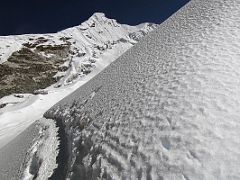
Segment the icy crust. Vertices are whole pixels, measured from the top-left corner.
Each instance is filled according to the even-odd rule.
[[[59,141],[57,136],[58,132],[58,129],[54,121],[50,119],[43,119],[45,118],[41,119],[37,122],[37,126],[39,126],[39,136],[35,138],[34,142],[32,146],[29,150],[27,154],[26,166],[25,170],[23,174],[22,180],[43,180],[47,179],[52,175],[55,168],[57,168],[56,159],[59,149],[58,151]]]
[[[165,22],[155,31],[135,46],[86,84],[52,108],[44,115],[48,118],[54,118],[62,121],[67,125],[65,130],[71,139],[70,146],[72,153],[68,179],[112,179],[193,180],[235,180],[240,179],[240,120],[240,78],[240,1],[236,0],[229,1],[213,0],[193,0]]]

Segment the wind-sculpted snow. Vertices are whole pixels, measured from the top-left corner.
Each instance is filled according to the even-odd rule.
[[[56,105],[44,115],[49,118],[64,122],[66,126],[65,130],[69,140],[68,145],[71,152],[67,165],[70,179],[143,179],[161,180],[165,179],[186,180],[229,180],[240,179],[240,91],[240,1],[236,0],[229,1],[215,0],[192,0],[192,1],[166,21],[159,28],[128,51],[103,71],[82,87]]]

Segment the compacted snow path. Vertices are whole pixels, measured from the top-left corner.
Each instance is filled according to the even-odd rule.
[[[66,123],[65,131],[69,136],[69,148],[72,152],[67,165],[69,169],[68,178],[73,179],[107,179],[192,180],[235,180],[240,179],[240,61],[240,0],[229,1],[215,0],[193,0],[171,17],[158,28],[90,81],[49,110],[44,116]]]
[[[22,180],[46,180],[52,175],[53,171],[57,166],[56,162],[56,158],[58,153],[58,149],[59,143],[57,135],[58,133],[58,128],[57,128],[55,123],[53,120],[47,119],[42,118],[36,123],[39,129],[39,135],[32,141],[34,142],[27,154],[28,159],[26,159],[26,165]]]

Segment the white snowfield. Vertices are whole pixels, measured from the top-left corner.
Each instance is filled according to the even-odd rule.
[[[23,47],[25,43],[31,43],[33,44],[39,40],[38,38],[42,38],[43,42],[40,43],[41,46],[46,45],[59,45],[66,44],[65,38],[71,43],[71,49],[75,54],[70,54],[63,65],[69,68],[64,72],[59,72],[55,75],[61,77],[58,82],[45,90],[48,94],[44,95],[38,94],[40,95],[23,94],[21,98],[11,95],[0,99],[0,104],[7,104],[6,106],[0,109],[0,148],[4,146],[36,120],[40,119],[46,111],[56,103],[71,93],[98,73],[136,43],[141,38],[156,27],[156,24],[145,23],[135,26],[122,25],[116,22],[115,20],[106,18],[103,13],[96,13],[85,22],[78,26],[64,30],[54,34],[34,34],[11,36],[0,36],[0,64],[6,62],[8,58],[13,52],[17,51]],[[82,68],[88,65],[94,67],[88,75],[82,74]],[[51,56],[51,54],[44,54],[47,56]]]
[[[63,121],[67,126],[66,131],[72,139],[70,147],[72,151],[70,162],[71,166],[68,176],[71,179],[99,179],[184,180],[240,180],[240,174],[240,25],[240,0],[227,1],[217,0],[193,0],[162,24],[157,30],[151,33],[109,66],[83,86],[49,110],[45,115],[45,117]]]

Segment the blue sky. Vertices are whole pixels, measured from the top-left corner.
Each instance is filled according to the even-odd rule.
[[[117,0],[46,0],[8,0],[0,2],[0,35],[20,34],[27,33],[39,33],[56,32],[60,30],[80,24],[91,16],[95,12],[104,12],[107,17],[116,19],[119,22],[134,25],[144,22],[148,22],[161,23],[173,13],[185,4],[190,0]]]

